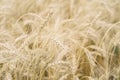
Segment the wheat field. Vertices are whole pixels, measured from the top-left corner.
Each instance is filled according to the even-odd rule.
[[[120,0],[0,0],[0,80],[120,80]]]

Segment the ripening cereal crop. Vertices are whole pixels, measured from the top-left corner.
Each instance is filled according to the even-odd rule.
[[[0,80],[120,80],[120,0],[0,0]]]

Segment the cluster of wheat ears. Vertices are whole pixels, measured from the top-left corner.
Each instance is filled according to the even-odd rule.
[[[120,80],[120,0],[0,0],[0,80]]]

